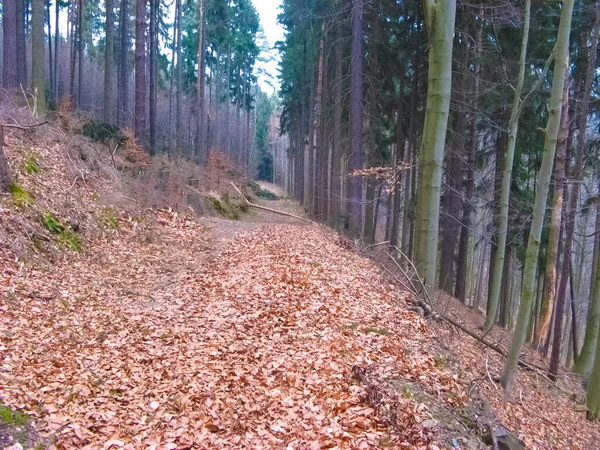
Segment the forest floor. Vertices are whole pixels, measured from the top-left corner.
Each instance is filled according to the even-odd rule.
[[[585,413],[569,396],[582,396],[574,381],[564,374],[557,389],[537,373],[521,372],[515,401],[505,402],[494,378],[499,372],[502,359],[454,328],[423,319],[409,308],[412,294],[393,283],[374,261],[353,251],[346,240],[327,228],[251,208],[234,221],[206,213],[200,217],[181,205],[178,212],[161,203],[149,207],[132,197],[132,182],[119,183],[108,167],[97,169],[103,150],[69,135],[49,138],[35,133],[30,142],[14,132],[6,137],[6,153],[21,189],[1,198],[0,207],[0,448],[114,449],[361,448],[487,448],[482,439],[487,429],[504,425],[526,442],[528,448],[599,448],[600,426],[584,421]],[[451,299],[439,297],[445,311],[475,329],[482,316]],[[299,215],[303,212],[293,200],[284,198],[252,201]],[[225,178],[241,183],[240,177],[228,170],[215,184],[223,190]],[[489,338],[506,346],[506,333],[497,329]],[[27,419],[8,433],[8,419]],[[68,250],[77,238],[77,251]]]

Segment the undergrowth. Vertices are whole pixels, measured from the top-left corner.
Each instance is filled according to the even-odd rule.
[[[65,225],[50,212],[46,212],[41,216],[40,221],[45,228],[52,233],[58,235],[58,241],[60,245],[75,251],[81,251],[81,243],[79,238],[75,232],[72,229]]]
[[[18,184],[13,182],[10,187],[10,191],[12,195],[14,202],[16,206],[21,207],[30,204],[34,202],[34,198],[32,193],[28,191]]]

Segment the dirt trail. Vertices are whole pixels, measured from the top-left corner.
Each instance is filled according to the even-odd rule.
[[[267,222],[288,222],[294,219],[253,211],[245,222],[185,218],[163,210],[139,225],[121,217],[119,233],[94,242],[85,256],[63,258],[46,271],[8,261],[1,284],[8,298],[0,304],[0,331],[3,362],[0,378],[1,401],[30,412],[40,420],[41,431],[56,440],[56,448],[96,449],[101,448],[318,448],[329,447],[366,448],[403,441],[425,445],[434,435],[421,427],[419,405],[404,398],[403,431],[390,438],[387,426],[366,401],[364,387],[352,378],[353,365],[381,364],[390,375],[418,378],[416,373],[438,390],[452,391],[451,376],[432,371],[433,359],[420,349],[428,338],[420,318],[402,308],[404,294],[383,281],[374,264],[338,246],[336,235],[320,227]],[[294,207],[288,200],[279,200],[275,208]]]

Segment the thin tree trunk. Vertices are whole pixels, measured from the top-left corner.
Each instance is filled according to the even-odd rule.
[[[106,0],[106,19],[105,26],[106,34],[105,38],[104,91],[104,111],[103,113],[105,122],[112,123],[114,116],[114,94],[113,83],[114,61],[114,55],[113,51],[114,45],[114,7],[113,0]]]
[[[182,7],[181,0],[176,0],[176,16],[177,28],[176,32],[177,36],[176,51],[177,56],[176,77],[176,111],[175,130],[176,128],[175,137],[175,150],[180,153],[183,147],[183,134],[182,111],[182,45],[181,41],[182,37],[182,26],[181,22],[182,16]]]
[[[23,0],[16,0],[16,47],[17,69],[17,80],[18,84],[25,88],[28,82],[27,64],[26,33],[25,10]]]
[[[525,71],[531,12],[531,0],[525,0],[524,21],[520,53],[518,81],[514,94],[509,126],[508,142],[504,164],[504,173],[502,178],[498,236],[498,242],[493,259],[493,266],[490,275],[490,288],[488,306],[484,328],[484,332],[488,332],[494,324],[498,306],[500,291],[503,280],[502,268],[505,255],[504,251],[506,244],[508,229],[510,188],[512,181],[512,173],[519,122],[522,106],[521,98],[525,76]]]
[[[44,51],[45,47],[44,28],[44,18],[45,14],[44,7],[44,0],[32,0],[32,20],[31,29],[32,51],[32,89],[37,98],[37,114],[43,114],[46,110],[46,105],[45,90],[46,86],[45,79],[45,64]]]
[[[53,99],[54,93],[54,82],[55,84],[53,69],[53,61],[52,42],[51,35],[52,37],[51,26],[50,4],[50,0],[46,0],[46,15],[48,34],[48,53],[49,67],[49,71],[50,85],[49,83],[50,100],[55,100]]]
[[[150,21],[149,44],[149,49],[150,53],[149,58],[149,140],[149,149],[152,155],[156,152],[156,123],[157,79],[157,59],[158,47],[157,36],[159,0],[150,0]]]
[[[197,98],[197,131],[196,156],[200,161],[202,157],[201,152],[202,125],[203,121],[202,119],[204,112],[204,73],[203,71],[204,67],[203,63],[204,35],[204,0],[199,0],[199,4],[198,45],[197,53],[198,67],[198,73],[196,90]]]
[[[77,9],[78,13],[77,38],[78,64],[78,72],[77,95],[77,106],[81,108],[82,100],[82,92],[83,70],[83,52],[84,48],[83,35],[83,14],[84,4],[83,0],[78,0],[78,5]]]
[[[342,89],[343,66],[342,15],[338,14],[336,26],[335,66],[334,85],[334,124],[332,160],[332,173],[331,206],[330,223],[334,228],[339,230],[340,225],[341,205],[341,181],[342,135],[342,112],[343,108]],[[343,8],[343,2],[340,2],[340,8]]]
[[[54,42],[55,40],[54,49],[54,72],[55,88],[54,97],[57,103],[60,99],[59,77],[60,73],[58,66],[59,40],[59,36],[60,4],[58,0],[54,0],[56,1],[55,10],[55,29]]]
[[[324,68],[325,64],[324,60],[325,24],[323,21],[321,28],[321,35],[319,49],[319,57],[317,77],[317,87],[314,120],[314,126],[313,137],[311,137],[317,158],[318,165],[315,169],[315,198],[313,204],[315,220],[324,221],[325,207],[326,203],[325,199],[326,193],[325,180],[323,176],[323,155],[327,146],[324,145],[322,117],[323,101]]]
[[[424,0],[423,3],[429,39],[429,67],[427,101],[421,150],[419,155],[417,200],[415,226],[416,230],[414,259],[419,270],[419,275],[427,289],[428,297],[433,298],[436,287],[437,260],[442,172],[450,101],[452,70],[452,53],[456,6],[456,0]]]
[[[520,354],[525,340],[536,283],[536,268],[538,261],[540,243],[549,185],[556,148],[561,117],[561,110],[565,77],[568,67],[569,41],[574,0],[564,0],[561,12],[561,17],[555,51],[555,63],[547,126],[545,132],[545,142],[542,163],[538,175],[532,222],[528,242],[524,267],[522,276],[521,299],[516,327],[513,336],[509,353],[504,368],[502,376],[502,385],[506,394],[510,395],[515,377]],[[570,252],[570,247],[565,246]]]
[[[120,35],[119,72],[119,79],[118,86],[119,90],[118,103],[119,103],[117,111],[118,117],[117,119],[120,126],[124,126],[127,122],[128,116],[128,97],[129,93],[128,86],[128,77],[129,73],[128,60],[129,38],[128,26],[129,20],[128,7],[128,0],[121,0],[120,17]]]
[[[588,68],[585,81],[582,100],[580,104],[578,113],[579,129],[577,141],[576,154],[576,159],[582,158],[586,135],[588,110],[592,87],[596,71],[596,61],[600,30],[600,2],[596,2],[595,7],[596,16],[591,38],[591,45],[588,51]],[[573,370],[582,375],[587,375],[592,368],[596,347],[598,341],[600,326],[600,295],[598,298],[594,297],[590,305],[590,313],[588,317],[582,350]],[[594,256],[595,270],[598,271],[598,257],[600,254],[600,235],[596,235],[594,250]],[[597,218],[596,233],[600,228],[600,199],[597,203]],[[595,285],[590,292],[590,298],[593,292],[597,291]]]
[[[560,130],[554,172],[554,196],[552,206],[552,213],[549,240],[547,249],[546,264],[544,288],[540,312],[539,325],[536,330],[533,341],[534,346],[539,349],[543,342],[543,338],[547,335],[549,329],[556,296],[557,276],[557,262],[561,229],[561,223],[563,208],[563,201],[565,186],[565,174],[566,150],[569,124],[568,109],[568,83],[564,96]],[[570,248],[564,248],[564,252],[570,252]],[[567,273],[563,269],[563,276]]]
[[[145,139],[146,125],[146,60],[145,31],[146,25],[145,21],[146,17],[146,0],[136,0],[136,27],[135,50],[135,116],[134,131],[136,140],[143,145]]]
[[[12,177],[11,172],[4,154],[4,139],[3,128],[0,124],[0,192],[8,192],[12,183]]]

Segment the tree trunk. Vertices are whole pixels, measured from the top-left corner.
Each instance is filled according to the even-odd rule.
[[[416,230],[415,243],[415,262],[420,271],[419,275],[427,289],[430,298],[433,298],[436,286],[438,237],[442,172],[450,99],[452,71],[452,53],[455,17],[456,13],[456,0],[424,0],[423,3],[430,47],[429,52],[429,67],[427,101],[421,150],[419,154],[417,200],[415,226]]]
[[[502,272],[505,255],[504,251],[506,244],[508,229],[510,188],[512,181],[512,173],[518,128],[522,105],[521,98],[525,76],[525,71],[531,12],[531,0],[526,0],[523,30],[520,53],[518,81],[514,94],[509,126],[508,142],[504,164],[504,172],[502,180],[499,218],[498,241],[493,258],[493,269],[490,273],[490,288],[487,312],[484,327],[484,332],[488,332],[494,324],[498,307],[500,291],[503,280]]]
[[[16,3],[23,0],[4,0],[2,11],[3,47],[3,88],[10,91],[17,89],[18,85],[17,56],[17,10]]]
[[[83,0],[78,0],[77,13],[78,11],[77,40],[78,62],[78,72],[77,95],[77,106],[81,108],[82,100],[82,96],[83,66],[83,53],[84,48],[83,35],[83,14],[84,4]]]
[[[567,288],[570,277],[570,269],[572,258],[572,247],[575,217],[578,201],[578,194],[579,184],[571,185],[571,190],[568,208],[568,215],[565,225],[565,241],[563,247],[563,261],[562,261],[560,282],[557,295],[556,310],[556,319],[554,325],[554,340],[550,365],[550,377],[555,379],[558,372],[562,334],[562,326],[565,308],[565,299],[567,295]],[[569,130],[569,109],[568,105],[569,87],[569,75],[567,71],[565,82],[560,130],[558,137],[556,164],[558,168],[555,172],[555,190],[564,191],[566,185],[565,168],[565,161],[567,157],[567,149]],[[576,179],[579,165],[578,161],[572,175],[572,179]],[[554,230],[555,223],[552,223],[552,233],[555,239],[560,230]],[[562,197],[560,203],[561,209],[556,213],[560,216],[562,211]],[[556,283],[556,274],[553,281],[548,279],[549,283]],[[560,217],[558,218],[558,226],[560,229]],[[553,207],[558,208],[556,203]],[[553,220],[555,214],[553,209]],[[556,266],[556,260],[553,265]]]
[[[202,127],[204,110],[204,85],[203,81],[204,77],[203,53],[204,45],[204,0],[199,0],[199,4],[198,45],[197,53],[198,67],[198,73],[196,90],[197,98],[197,131],[196,156],[200,161],[202,159],[201,152]]]
[[[4,152],[4,139],[3,128],[0,124],[0,192],[8,192],[12,183],[12,177]]]
[[[181,41],[182,37],[182,26],[181,22],[182,16],[182,7],[181,0],[176,0],[176,16],[177,28],[176,33],[177,37],[176,50],[177,58],[176,75],[175,73],[176,81],[176,105],[175,136],[175,152],[181,152],[183,145],[183,132],[182,109],[182,45]]]
[[[569,124],[568,109],[568,83],[564,96],[560,132],[554,171],[554,196],[552,206],[552,215],[546,261],[545,280],[540,312],[539,325],[535,331],[533,342],[534,346],[539,349],[549,329],[556,296],[557,276],[557,261],[561,231],[561,224],[565,183],[565,174],[566,150]],[[570,252],[571,248],[564,248],[564,252]],[[567,272],[563,268],[563,277]]]
[[[114,7],[113,0],[106,0],[106,15],[105,28],[106,32],[105,41],[105,62],[104,67],[105,71],[104,76],[104,106],[103,110],[104,122],[113,123],[114,105],[114,91],[113,87],[114,57],[113,51],[114,45]]]
[[[48,34],[47,32],[48,38],[48,51],[49,71],[50,85],[49,83],[50,100],[53,101],[54,89],[54,84],[53,61],[52,42],[51,35],[52,37],[51,26],[50,4],[50,0],[46,0],[46,15]]]
[[[157,61],[158,45],[157,24],[158,18],[159,0],[150,0],[150,21],[149,44],[149,130],[149,150],[152,155],[156,152],[156,118],[157,84]]]
[[[134,131],[136,140],[141,144],[144,144],[146,128],[146,60],[145,37],[145,31],[146,25],[145,21],[146,11],[146,0],[136,0],[136,21],[135,54],[135,116]]]
[[[332,173],[331,206],[330,223],[334,228],[339,230],[341,216],[341,181],[342,135],[342,114],[343,106],[342,89],[343,67],[342,15],[338,13],[336,29],[335,59],[334,100],[334,120],[332,162]],[[344,3],[340,3],[341,8]]]
[[[314,126],[312,140],[318,166],[313,164],[315,175],[315,196],[313,204],[315,219],[323,222],[325,219],[326,206],[324,209],[326,203],[325,199],[326,193],[326,181],[323,176],[323,155],[327,146],[324,146],[322,117],[323,101],[324,66],[325,64],[324,59],[325,23],[323,22],[321,28],[321,35],[319,49],[319,57],[317,77],[317,85],[316,100],[314,118]]]
[[[542,162],[538,175],[532,221],[526,253],[526,257],[522,276],[521,299],[516,327],[513,336],[509,353],[504,368],[502,376],[502,385],[506,394],[510,395],[515,377],[520,354],[525,340],[533,297],[535,292],[536,272],[542,230],[549,185],[556,148],[561,117],[561,110],[565,77],[568,67],[569,41],[574,0],[564,0],[561,12],[561,17],[555,51],[555,63],[547,126],[545,132],[545,141]]]
[[[363,166],[363,65],[363,0],[353,0],[352,13],[352,32],[350,104],[350,118],[349,122],[350,132],[350,149],[348,173],[348,191],[347,195],[348,199],[347,209],[348,213],[348,233],[352,236],[358,235],[362,228],[362,179],[357,176],[352,176],[353,172],[361,170]]]
[[[588,54],[588,67],[584,87],[582,100],[579,106],[578,116],[579,128],[576,151],[576,159],[582,157],[585,142],[585,138],[587,127],[587,120],[588,110],[593,81],[595,77],[597,52],[600,30],[600,5],[597,1],[595,11],[596,13],[595,24],[592,31],[591,44]],[[597,299],[595,295],[590,305],[590,313],[588,317],[584,339],[584,343],[574,369],[578,373],[582,375],[587,375],[592,368],[600,327],[600,295]],[[594,261],[597,269],[600,252],[600,235],[597,234],[594,249]],[[596,233],[600,228],[600,199],[597,203],[597,218]],[[596,289],[595,284],[590,292],[590,298]]]
[[[54,39],[55,43],[54,48],[54,72],[55,88],[54,97],[57,103],[60,101],[60,94],[61,92],[59,86],[59,76],[60,72],[58,68],[58,64],[59,42],[59,37],[60,33],[59,31],[60,9],[60,3],[56,0],[55,11],[55,32]]]
[[[128,28],[129,17],[128,10],[129,9],[128,0],[121,0],[120,19],[120,36],[119,69],[119,79],[118,86],[119,90],[117,115],[119,115],[117,119],[120,126],[124,126],[127,122],[128,116],[128,77],[129,73],[128,62],[129,37]]]
[[[16,47],[17,69],[17,78],[18,84],[25,88],[28,82],[27,69],[27,65],[26,34],[24,0],[16,0]]]
[[[468,259],[470,235],[473,211],[472,200],[475,187],[475,170],[477,147],[477,130],[479,121],[478,104],[480,92],[481,65],[480,60],[482,52],[483,40],[482,34],[483,30],[483,24],[484,8],[479,8],[475,41],[474,70],[475,80],[472,101],[473,114],[471,119],[470,144],[466,162],[466,174],[464,182],[465,188],[465,196],[463,200],[460,236],[456,264],[456,277],[455,290],[454,294],[461,302],[466,303],[467,288]]]
[[[32,90],[37,98],[37,114],[44,114],[46,110],[45,87],[46,89],[45,76],[45,64],[44,51],[45,47],[44,28],[44,0],[32,0],[32,18],[31,29],[32,51]]]

